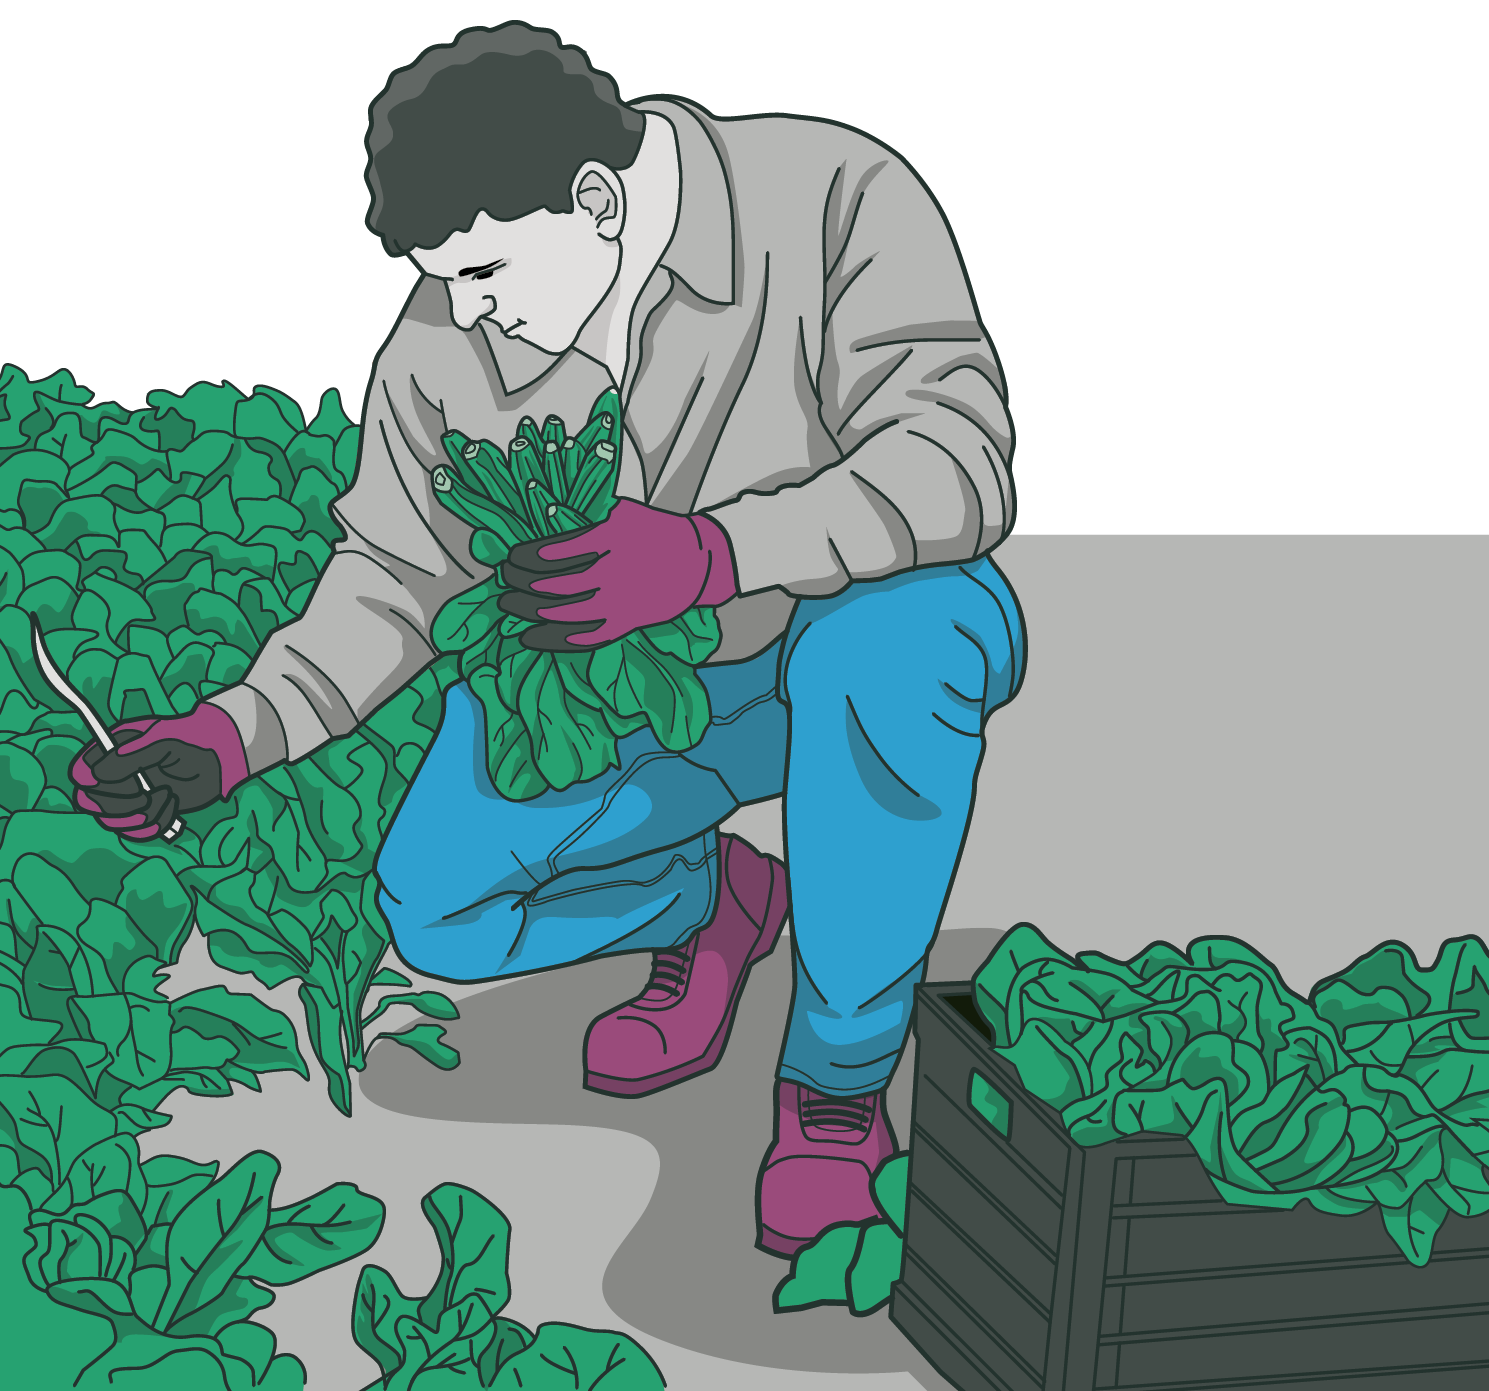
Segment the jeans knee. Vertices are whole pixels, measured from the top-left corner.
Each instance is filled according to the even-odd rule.
[[[781,698],[787,701],[824,687],[881,692],[888,686],[922,693],[938,709],[948,698],[980,722],[1015,695],[1023,676],[1024,629],[1017,599],[996,567],[986,556],[969,564],[927,567],[873,581],[857,582],[829,599],[802,601],[788,633],[781,663]]]

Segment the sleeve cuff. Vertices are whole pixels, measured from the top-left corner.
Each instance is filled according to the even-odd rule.
[[[246,754],[248,775],[253,776],[287,759],[287,743],[282,723],[270,702],[256,689],[246,684],[239,684],[224,689],[207,698],[207,702],[223,710],[233,721],[238,730]]]

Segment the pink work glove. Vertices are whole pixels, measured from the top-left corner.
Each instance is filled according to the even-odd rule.
[[[586,650],[621,638],[631,631],[673,619],[694,606],[719,606],[740,592],[728,534],[706,514],[679,515],[621,498],[603,523],[560,537],[527,542],[515,547],[502,567],[503,582],[511,587],[499,600],[502,610],[537,623],[522,633],[520,641],[530,649],[551,651]]]
[[[117,748],[105,753],[96,741],[87,745],[70,767],[77,806],[125,838],[144,840],[157,836],[176,819],[178,812],[196,810],[225,797],[248,776],[247,755],[235,723],[221,707],[203,702],[186,716],[125,722],[110,729]],[[143,772],[152,789],[147,793],[139,784],[138,774]]]

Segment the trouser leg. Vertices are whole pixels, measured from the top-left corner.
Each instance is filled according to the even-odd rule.
[[[785,801],[786,845],[791,877],[796,986],[779,1075],[829,1094],[856,1095],[884,1087],[905,1044],[912,1004],[966,838],[987,716],[1016,693],[1023,667],[1023,630],[1017,602],[998,568],[987,557],[967,565],[929,567],[850,587],[834,598],[801,602],[785,641],[780,681],[792,720]]]
[[[776,693],[779,643],[749,662],[700,670],[710,695],[711,723],[703,741],[686,756],[667,752],[646,729],[619,741],[620,767],[586,782],[521,803],[498,795],[486,773],[483,707],[463,682],[449,688],[440,729],[392,825],[378,860],[379,898],[401,959],[423,974],[455,981],[483,980],[540,970],[596,955],[671,947],[685,941],[714,914],[718,890],[716,825],[744,802],[780,792],[786,739],[785,710]]]

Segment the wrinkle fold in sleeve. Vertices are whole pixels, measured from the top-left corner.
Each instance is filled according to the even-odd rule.
[[[333,739],[350,733],[432,662],[437,654],[429,638],[434,618],[444,603],[494,573],[468,558],[472,529],[434,501],[430,476],[442,459],[443,412],[420,390],[411,373],[387,368],[380,358],[364,414],[357,469],[352,486],[331,508],[347,538],[337,544],[301,616],[271,633],[242,682],[211,697],[235,719],[248,751],[250,773],[259,773],[276,761],[300,759]]]
[[[823,239],[825,275],[821,353],[814,384],[824,424],[844,456],[809,479],[766,494],[750,493],[708,511],[730,535],[743,594],[775,586],[804,598],[834,594],[854,580],[880,577],[921,565],[967,561],[997,546],[1012,526],[1016,506],[1011,469],[1013,438],[1003,375],[993,346],[978,320],[975,302],[951,232],[931,195],[909,167],[879,146],[841,165],[825,201]],[[806,324],[802,339],[811,345],[815,326]]]

